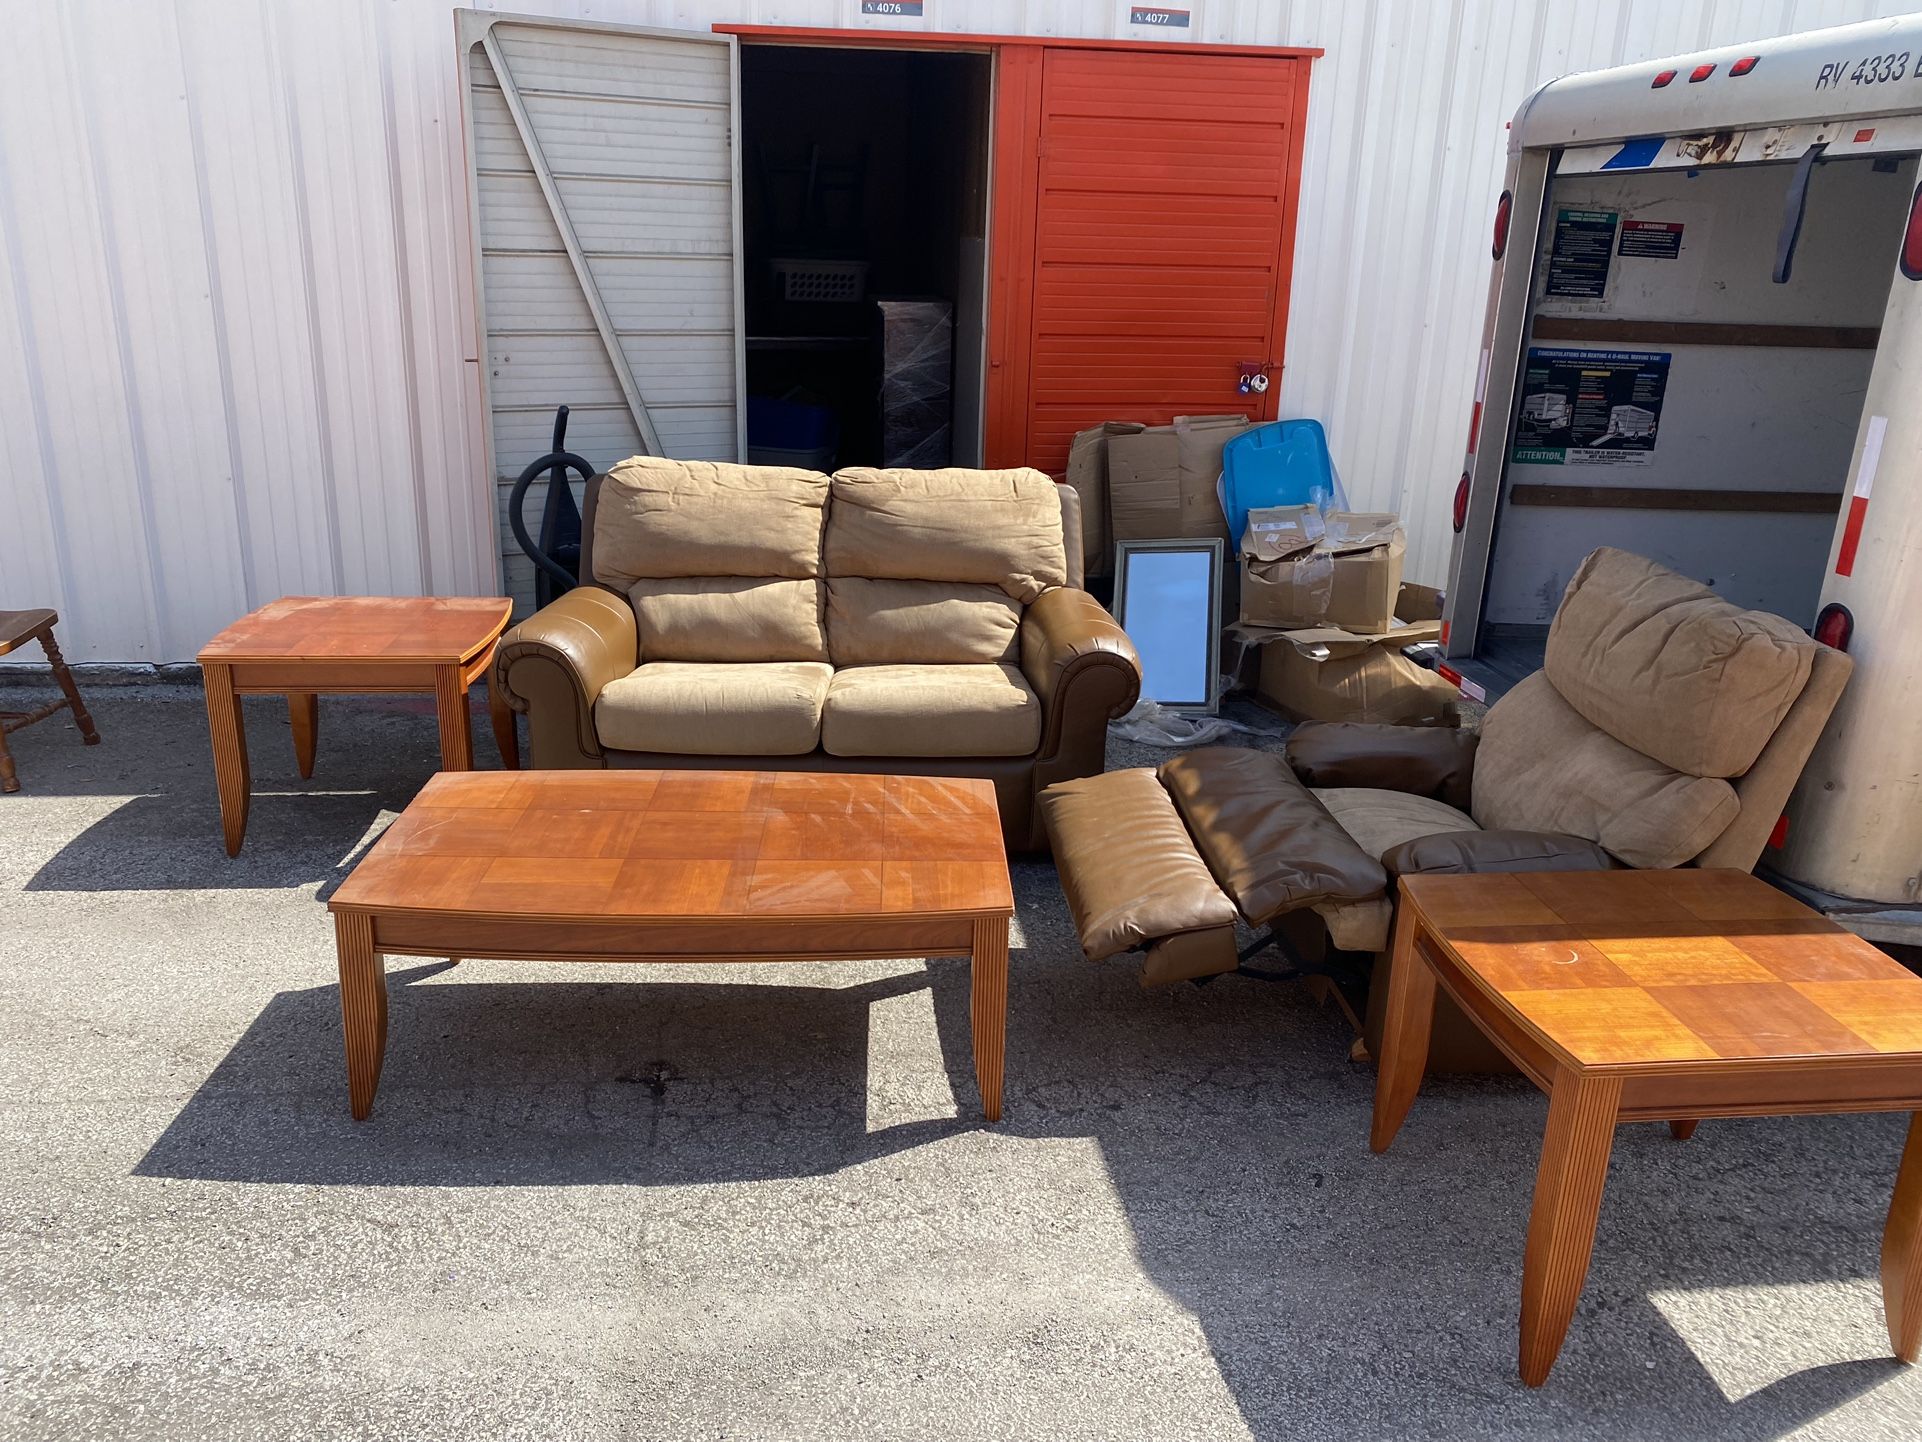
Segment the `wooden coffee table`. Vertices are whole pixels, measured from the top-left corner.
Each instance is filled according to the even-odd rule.
[[[383,954],[600,962],[763,962],[943,956],[971,957],[973,1052],[983,1111],[998,1121],[1002,1092],[1011,888],[993,786],[988,780],[781,772],[585,771],[437,774],[333,894],[351,1114],[367,1117],[380,1078],[388,1020]]]
[[[312,776],[317,739],[319,694],[431,693],[436,697],[443,768],[454,772],[472,769],[467,693],[473,682],[489,672],[497,643],[508,623],[512,602],[506,598],[288,597],[268,604],[224,629],[200,651],[225,843],[229,856],[237,855],[244,838],[250,802],[250,774],[240,696],[283,693],[288,701],[298,768],[303,779]],[[490,676],[488,694],[491,723],[504,766],[519,766],[513,713]]]
[[[1423,1074],[1437,981],[1482,1029],[1551,1098],[1524,1258],[1519,1361],[1524,1382],[1539,1387],[1553,1366],[1585,1279],[1615,1126],[1622,1121],[1665,1120],[1685,1139],[1701,1117],[1888,1111],[1913,1112],[1883,1239],[1881,1277],[1888,1330],[1896,1356],[1914,1362],[1922,1343],[1922,980],[1873,947],[1746,873],[1685,870],[1509,875],[1431,875],[1403,877],[1371,1138],[1374,1151],[1386,1150],[1406,1116]]]

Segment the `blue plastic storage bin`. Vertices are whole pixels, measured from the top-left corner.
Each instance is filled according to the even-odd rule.
[[[1233,546],[1239,549],[1248,511],[1259,507],[1314,504],[1329,507],[1344,504],[1322,425],[1313,419],[1293,419],[1263,424],[1229,441],[1223,449],[1222,502]]]

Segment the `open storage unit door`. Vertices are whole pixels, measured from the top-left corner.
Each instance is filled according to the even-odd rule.
[[[481,11],[458,11],[480,324],[486,350],[481,375],[494,477],[502,501],[520,470],[549,450],[556,406],[571,407],[567,446],[601,470],[638,451],[696,459],[737,460],[742,443],[738,79],[736,42],[730,36],[572,23],[498,19]],[[520,610],[529,608],[534,567],[516,548],[503,557],[507,585]],[[525,504],[539,510],[539,486]]]
[[[997,104],[987,451],[990,465],[1028,464],[1060,474],[1075,432],[1111,417],[1164,425],[1178,415],[1244,412],[1260,420],[1276,416],[1306,108],[1308,57],[1127,49],[1008,46],[1001,53]],[[1267,390],[1241,393],[1238,379],[1254,370],[1269,377]]]

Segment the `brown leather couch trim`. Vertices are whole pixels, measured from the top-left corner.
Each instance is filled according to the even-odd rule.
[[[1469,810],[1478,734],[1455,728],[1311,721],[1298,726],[1285,745],[1285,755],[1293,771],[1308,786],[1319,789],[1366,788],[1395,791],[1433,798],[1464,812]]]
[[[1380,858],[1391,877],[1423,873],[1449,873],[1585,871],[1617,869],[1620,865],[1604,848],[1583,838],[1558,833],[1515,830],[1476,830],[1438,833],[1418,837],[1389,848]]]
[[[1367,855],[1295,776],[1281,755],[1240,748],[1206,748],[1172,758],[1159,767],[1160,778],[1173,796],[1200,854],[1251,924],[1260,926],[1283,913],[1324,900],[1357,900],[1381,894],[1388,882],[1381,864]]]
[[[1045,758],[1057,754],[1065,727],[1080,735],[1091,728],[1105,740],[1105,723],[1126,713],[1138,701],[1140,684],[1139,660],[1131,641],[1107,611],[1089,593],[1071,588],[1057,588],[1044,593],[1024,610],[1019,637],[1021,668],[1044,707],[1044,732],[1038,755]]]
[[[593,705],[607,683],[631,673],[637,664],[638,648],[635,615],[626,599],[607,589],[589,585],[572,590],[508,632],[499,645],[492,679],[501,684],[512,708],[529,716],[530,764],[536,768],[575,768],[597,765],[602,752],[594,724]]]

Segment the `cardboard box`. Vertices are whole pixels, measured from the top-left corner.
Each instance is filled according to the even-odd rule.
[[[1065,482],[1078,492],[1081,502],[1084,574],[1090,578],[1113,574],[1114,537],[1109,512],[1109,443],[1115,436],[1134,435],[1147,428],[1139,422],[1110,421],[1078,433],[1072,442]]]
[[[1273,631],[1244,625],[1233,629],[1237,639],[1260,648],[1255,699],[1294,719],[1402,724],[1458,725],[1457,689],[1444,678],[1401,653],[1404,647],[1440,639],[1441,596],[1432,588],[1410,584],[1400,588],[1396,609],[1398,625],[1365,635],[1330,627]]]
[[[1327,625],[1364,635],[1389,631],[1394,625],[1406,544],[1398,518],[1384,514],[1329,512],[1325,518],[1311,506],[1251,509],[1242,541],[1240,618],[1245,625],[1291,629]]]
[[[1177,417],[1172,425],[1139,428],[1131,434],[1111,434],[1107,444],[1108,506],[1112,539],[1209,538],[1230,539],[1216,489],[1221,469],[1221,450],[1228,440],[1250,428],[1245,415]]]

